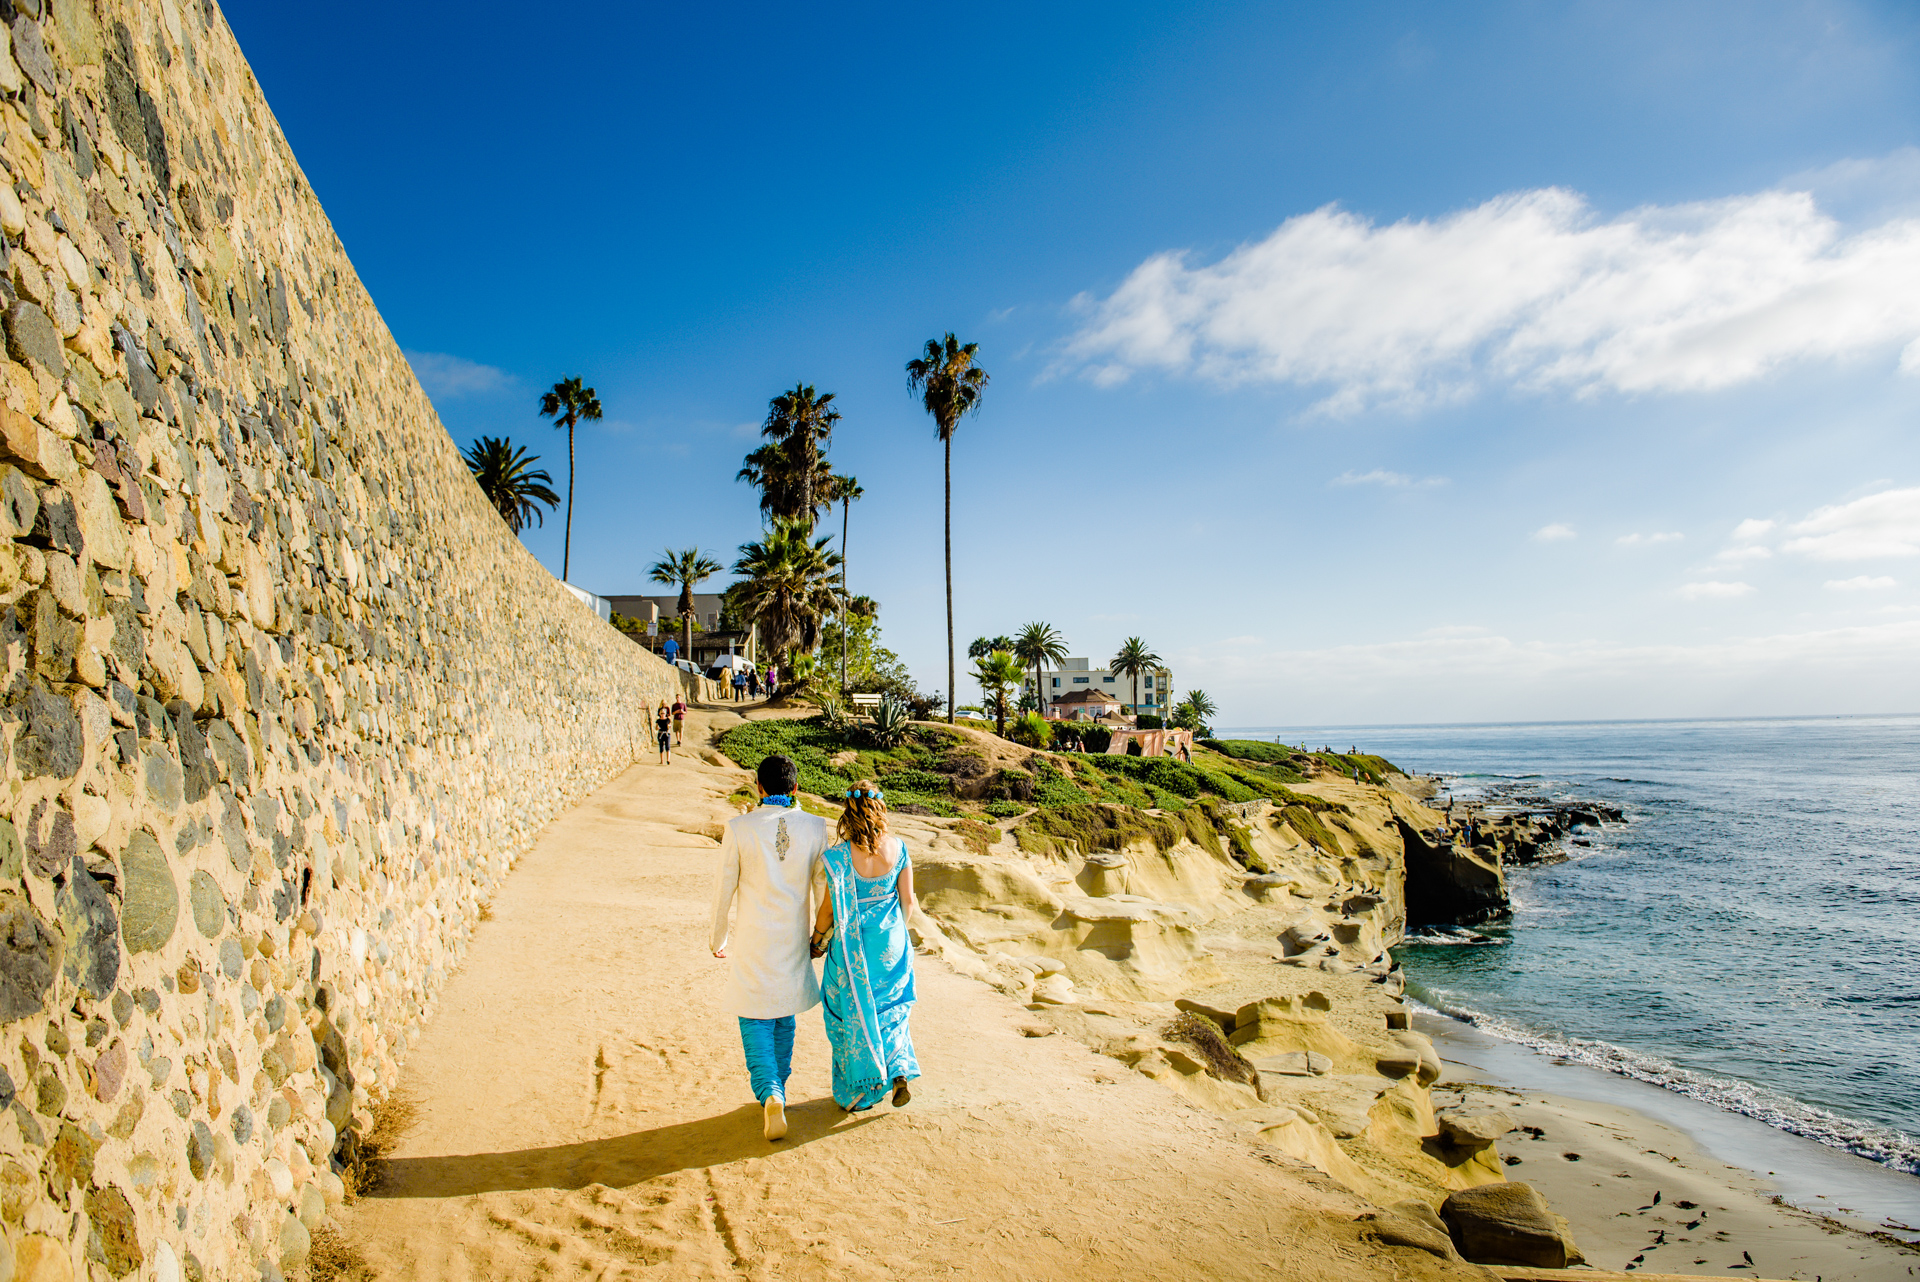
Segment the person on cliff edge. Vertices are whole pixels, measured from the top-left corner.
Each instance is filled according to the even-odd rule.
[[[723,1009],[737,1017],[754,1098],[762,1108],[764,1137],[771,1142],[787,1135],[785,1100],[797,1015],[820,1003],[820,989],[809,955],[810,884],[832,834],[825,820],[800,810],[795,800],[799,773],[793,759],[778,754],[764,758],[757,770],[758,807],[726,823],[713,905],[711,947],[713,957],[730,960],[730,973],[722,998]],[[731,932],[728,917],[738,902]]]

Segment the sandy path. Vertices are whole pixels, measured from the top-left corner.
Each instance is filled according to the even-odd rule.
[[[791,1091],[793,1134],[779,1146],[761,1140],[732,1021],[713,1009],[722,971],[703,946],[715,828],[743,774],[685,754],[670,766],[636,765],[548,829],[506,883],[404,1070],[399,1090],[419,1102],[418,1118],[394,1149],[380,1190],[345,1210],[341,1230],[375,1277],[400,1279],[613,1278],[1145,1277],[1314,1278],[1465,1276],[1423,1252],[1373,1243],[1351,1221],[1360,1204],[1310,1171],[1258,1153],[1222,1122],[1064,1037],[1024,1038],[1025,1011],[1009,999],[923,958],[914,1032],[925,1076],[910,1107],[849,1120],[833,1105],[819,1013],[802,1019]],[[688,742],[731,715],[692,717]]]

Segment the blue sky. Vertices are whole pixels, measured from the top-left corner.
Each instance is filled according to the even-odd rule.
[[[503,433],[540,451],[563,483],[564,440],[532,411],[540,387],[576,372],[598,387],[609,418],[581,435],[573,579],[599,592],[636,592],[661,548],[695,543],[726,558],[759,529],[753,493],[732,479],[772,396],[802,379],[837,393],[844,413],[832,457],[866,486],[850,539],[853,586],[881,600],[884,633],[929,689],[944,685],[938,446],[901,373],[921,342],[949,328],[978,343],[993,385],[955,447],[956,590],[960,640],[1045,619],[1096,660],[1139,633],[1222,706],[1220,725],[1920,710],[1920,149],[1920,17],[1903,5],[1738,3],[872,7],[408,5],[384,11],[378,29],[323,8],[244,0],[225,11],[352,258],[457,440]],[[526,541],[557,572],[560,514]]]

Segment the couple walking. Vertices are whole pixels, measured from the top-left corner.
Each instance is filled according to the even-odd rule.
[[[731,962],[722,1004],[737,1017],[752,1089],[762,1109],[764,1137],[776,1141],[787,1134],[785,1107],[796,1015],[821,1003],[831,1053],[834,1100],[847,1112],[864,1112],[890,1093],[895,1108],[909,1103],[909,1082],[920,1076],[907,1021],[916,995],[906,921],[915,908],[911,862],[904,842],[888,832],[884,796],[870,780],[848,789],[834,844],[826,821],[797,807],[797,765],[783,754],[764,759],[757,770],[758,807],[727,822],[713,909],[711,952]],[[817,979],[810,958],[825,958]],[[728,916],[738,904],[731,932]]]

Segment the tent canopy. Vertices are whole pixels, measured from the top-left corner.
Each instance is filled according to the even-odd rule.
[[[743,656],[734,654],[723,656],[717,657],[710,666],[709,671],[723,670],[732,671],[748,671],[755,666]]]

